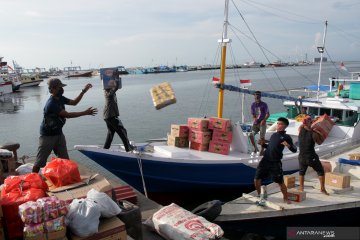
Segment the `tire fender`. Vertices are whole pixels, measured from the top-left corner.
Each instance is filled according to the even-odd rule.
[[[222,209],[222,202],[219,200],[214,200],[202,204],[193,209],[191,212],[199,216],[203,217],[207,220],[211,222],[215,220],[217,216],[221,213]]]

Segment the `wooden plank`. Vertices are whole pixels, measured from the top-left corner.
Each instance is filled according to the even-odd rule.
[[[264,203],[266,204],[264,205],[275,210],[284,210],[284,207],[276,204],[267,200]],[[258,197],[253,196],[249,194],[245,194],[245,193],[241,196],[244,198],[255,203],[260,201],[261,199]]]

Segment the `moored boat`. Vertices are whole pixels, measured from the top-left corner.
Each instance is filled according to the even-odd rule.
[[[88,157],[140,191],[146,193],[150,196],[159,195],[179,195],[191,197],[195,194],[227,192],[237,193],[246,188],[252,187],[256,168],[262,156],[252,155],[249,146],[249,132],[239,124],[232,124],[233,138],[229,154],[219,154],[208,152],[197,151],[190,148],[179,148],[172,146],[168,146],[165,142],[159,143],[150,142],[146,144],[138,144],[137,151],[126,153],[122,145],[114,145],[109,149],[104,149],[99,145],[76,145],[75,148]],[[360,125],[356,124],[344,126],[338,120],[332,128],[330,134],[321,145],[316,146],[316,151],[320,156],[334,152],[358,141],[360,132]],[[222,118],[222,107],[224,90],[235,90],[239,89],[225,84],[226,54],[226,47],[230,40],[227,36],[227,27],[228,21],[226,12],[223,33],[220,41],[223,57],[221,61],[219,91],[218,118]],[[289,174],[297,171],[299,166],[296,153],[285,150],[282,162],[284,173]],[[299,113],[293,117],[289,115],[290,121],[287,132],[296,144],[300,123],[295,118]],[[297,111],[297,97],[280,96],[272,94],[276,98],[295,103],[290,113]],[[318,100],[309,98],[301,101],[302,106],[314,104],[318,104]],[[351,113],[352,123],[356,123],[358,119],[358,109]],[[268,128],[265,138],[268,139],[274,132],[274,128]],[[319,109],[328,107],[319,104],[317,115],[321,115],[326,112]],[[240,89],[246,93],[253,94],[254,92],[247,89]],[[347,114],[348,109],[345,105],[342,109],[342,113]],[[263,93],[263,97],[271,97],[271,94]],[[226,1],[226,9],[230,2]]]

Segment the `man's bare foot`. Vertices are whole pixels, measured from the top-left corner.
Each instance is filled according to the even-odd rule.
[[[284,203],[289,204],[291,204],[291,201],[289,199],[285,199],[284,197],[283,201],[284,199]]]
[[[304,189],[299,187],[298,191],[303,192],[304,190]]]
[[[325,194],[326,195],[330,195],[325,189],[320,191],[322,192],[321,193]]]

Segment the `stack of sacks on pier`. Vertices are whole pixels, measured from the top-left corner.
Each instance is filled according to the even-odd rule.
[[[170,135],[167,136],[167,144],[171,146],[174,146],[182,148],[188,148],[189,146],[189,129],[187,125],[183,124],[182,125],[176,124],[172,124],[171,126],[171,130]]]
[[[50,240],[54,239],[64,239],[66,235],[65,215],[67,214],[68,210],[68,205],[64,201],[60,200],[53,196],[54,197],[49,197],[41,198],[36,201],[29,201],[19,206],[19,213],[22,220],[25,225],[24,228],[24,239],[28,240],[37,239],[46,239]]]
[[[81,239],[86,235],[86,240],[89,235],[95,234],[96,239],[102,239],[108,237],[119,239],[126,239],[126,235],[125,224],[116,216],[121,210],[115,201],[126,200],[137,201],[136,195],[129,186],[116,186],[114,193],[112,187],[106,178],[98,174],[87,175],[80,175],[77,163],[72,160],[53,158],[42,171],[43,177],[36,173],[29,173],[18,176],[10,176],[6,178],[2,187],[0,203],[0,216],[4,223],[4,229],[0,226],[0,239],[16,239],[23,238],[27,240],[39,239],[54,240],[60,240],[65,239],[66,227],[71,221],[66,221],[67,218],[79,218],[79,214],[89,212],[89,207],[84,207],[84,203],[93,203],[100,213],[97,219],[91,222],[96,224],[93,232],[81,236],[72,235],[70,239]],[[68,209],[74,210],[74,208],[70,208],[70,204],[74,204],[79,208],[69,217]],[[78,221],[75,227],[69,227],[69,229],[77,229],[82,221]],[[109,208],[116,210],[109,213]],[[99,219],[101,215],[105,219]],[[3,231],[5,236],[1,238]],[[79,211],[80,208],[85,212]]]
[[[209,147],[209,152],[217,153],[221,154],[228,155],[230,150],[230,145],[232,141],[231,121],[228,119],[212,117],[209,120],[209,129],[213,130],[212,139],[210,142]]]
[[[188,118],[189,135],[190,147],[192,149],[200,151],[208,151],[209,147],[209,143],[211,139],[212,133],[208,128],[209,123],[209,119],[203,118]]]
[[[24,224],[20,217],[19,212],[19,207],[20,205],[29,201],[35,201],[40,198],[46,197],[46,191],[48,190],[48,186],[44,181],[39,174],[35,173],[24,174],[26,175],[16,176],[10,176],[6,178],[2,187],[1,194],[1,205],[3,213],[4,225],[6,230],[6,239],[23,238],[23,230]]]

